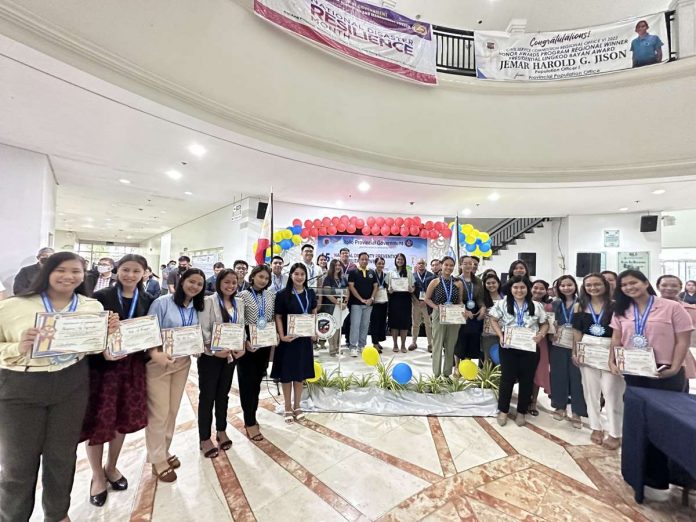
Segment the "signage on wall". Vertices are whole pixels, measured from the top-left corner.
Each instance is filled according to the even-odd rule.
[[[604,235],[604,247],[620,247],[620,229],[609,229],[603,231]]]
[[[231,221],[234,222],[242,219],[242,205],[243,204],[239,203],[232,206],[232,210]]]
[[[647,250],[642,252],[618,252],[618,272],[631,269],[641,271],[648,279],[650,276],[649,270],[650,266],[650,254]]]
[[[367,252],[370,257],[370,266],[374,266],[374,258],[379,257],[385,258],[385,270],[394,270],[394,259],[398,253],[403,253],[406,257],[407,265],[413,267],[419,258],[428,259],[428,240],[418,237],[384,236],[361,236],[339,235],[337,236],[318,236],[316,246],[315,257],[323,253],[330,259],[338,258],[341,248],[348,248],[350,252],[350,260],[357,264],[357,257],[360,252]]]

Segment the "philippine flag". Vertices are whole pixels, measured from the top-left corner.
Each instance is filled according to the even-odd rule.
[[[260,234],[257,242],[256,251],[254,252],[255,260],[258,265],[264,264],[266,255],[266,249],[271,246],[271,236],[272,204],[272,199],[270,198],[267,206]]]

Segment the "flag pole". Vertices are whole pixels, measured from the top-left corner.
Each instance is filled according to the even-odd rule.
[[[460,253],[459,230],[458,211],[455,216],[455,225],[453,233],[456,238],[455,242],[456,246],[456,255],[455,268],[459,268]]]
[[[270,196],[270,217],[271,215],[270,224],[270,231],[271,259],[273,255],[274,241],[274,205],[273,192],[273,188],[271,185]]]

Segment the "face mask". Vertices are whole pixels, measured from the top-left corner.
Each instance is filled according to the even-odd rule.
[[[98,264],[97,269],[100,274],[104,274],[109,273],[113,270],[112,269],[110,266],[105,266],[99,265]]]

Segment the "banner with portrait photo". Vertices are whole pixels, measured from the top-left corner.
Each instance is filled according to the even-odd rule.
[[[336,236],[318,236],[317,241],[315,255],[325,254],[329,259],[338,258],[341,248],[348,248],[350,252],[350,260],[357,264],[357,255],[362,252],[367,252],[370,257],[370,267],[374,267],[374,259],[382,256],[385,260],[386,270],[394,270],[394,259],[398,253],[403,253],[406,257],[407,266],[413,267],[420,258],[428,260],[428,240],[419,237],[369,236],[338,235]]]
[[[436,85],[436,45],[430,24],[410,19],[389,9],[357,0],[254,0],[254,10],[259,16],[293,33],[341,54],[360,61],[381,71],[423,84]]]
[[[605,25],[564,31],[529,33],[512,33],[493,31],[476,31],[474,37],[475,44],[476,76],[481,79],[526,81],[558,80],[583,77],[667,62],[670,56],[665,13],[659,13]]]

